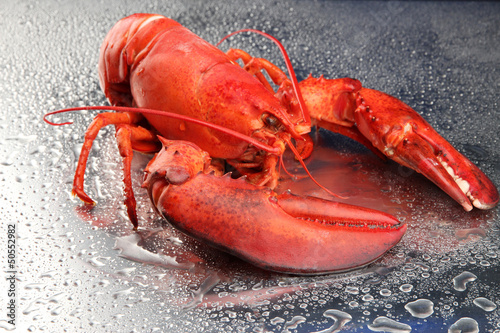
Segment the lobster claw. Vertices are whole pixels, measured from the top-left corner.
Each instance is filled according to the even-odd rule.
[[[379,156],[385,156],[424,175],[470,212],[474,206],[480,209],[491,209],[499,202],[499,195],[495,186],[484,173],[443,138],[414,110],[398,99],[379,91],[361,87],[360,81],[350,78],[336,79],[314,78],[310,77],[300,83],[300,89],[312,118],[318,126],[343,134],[363,144]]]
[[[147,188],[151,199],[158,212],[175,227],[192,237],[238,257],[264,269],[295,274],[319,274],[353,269],[374,261],[399,242],[406,230],[406,225],[401,224],[391,215],[373,210],[311,197],[301,197],[286,193],[279,195],[267,188],[250,184],[243,179],[232,179],[229,175],[219,176],[207,167],[204,152],[192,148],[193,144],[175,140],[173,144],[163,141],[171,146],[165,146],[147,167],[143,187]],[[193,163],[201,167],[195,172],[189,171]]]
[[[473,206],[480,209],[491,209],[498,203],[499,199],[498,191],[489,178],[475,165],[458,151],[435,131],[423,118],[407,105],[396,98],[376,90],[362,88],[358,93],[357,109],[354,114],[359,131],[371,141],[373,145],[390,158],[399,163],[421,173],[433,182],[460,204],[467,211],[472,210]]]
[[[349,270],[371,263],[397,244],[406,231],[406,224],[401,224],[394,216],[375,210],[327,200],[309,196],[303,197],[288,193],[284,193],[278,196],[276,204],[288,215],[287,219],[293,219],[293,224],[297,225],[305,222],[307,228],[301,228],[296,231],[300,236],[300,244],[290,243],[294,257],[298,256],[296,265],[301,268],[287,268],[282,263],[283,269],[273,269],[280,271],[290,271],[296,273],[324,273]],[[279,266],[281,262],[286,263],[289,256],[288,252],[282,253],[277,252],[276,266]]]

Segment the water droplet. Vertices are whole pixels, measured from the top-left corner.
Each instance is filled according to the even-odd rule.
[[[276,317],[270,320],[270,321],[272,325],[277,325],[285,322],[285,319],[284,319],[280,317]]]
[[[385,297],[391,296],[392,292],[390,290],[386,289],[382,289],[381,291],[380,289],[380,295],[384,296]]]
[[[107,265],[98,259],[104,259],[99,257],[95,257],[88,260],[88,262],[94,266],[97,267],[101,267]],[[109,259],[108,257],[107,259]]]
[[[493,259],[498,257],[497,253],[492,251],[487,253],[486,252],[486,256],[488,256],[488,257]]]
[[[41,291],[45,286],[45,284],[39,283],[30,283],[32,284],[28,284],[23,287],[27,290],[28,290],[37,289],[35,290]]]
[[[469,144],[463,144],[464,154],[473,160],[475,159],[480,160],[484,159],[489,155],[487,150],[484,149],[484,148],[477,145]]]
[[[459,275],[454,278],[453,279],[454,289],[458,291],[465,291],[466,289],[466,284],[477,279],[477,276],[467,271],[464,271]]]
[[[66,296],[64,292],[60,292],[52,296],[47,299],[49,303],[50,302],[55,303],[59,303],[61,300],[62,299]]]
[[[129,276],[137,269],[134,267],[130,267],[121,269],[115,271],[116,274],[125,276]]]
[[[97,283],[101,286],[106,287],[110,284],[110,281],[108,280],[102,280]]]
[[[248,312],[246,313],[245,314],[245,320],[248,322],[253,323],[257,320],[254,319],[252,314]]]
[[[252,287],[252,290],[257,291],[255,290],[259,290],[263,288],[263,282],[262,280],[256,284]]]
[[[405,305],[405,309],[414,317],[421,318],[426,318],[430,316],[434,312],[433,309],[433,305],[434,305],[432,301],[425,299],[419,299],[415,301],[408,303]]]
[[[111,295],[116,299],[121,296],[125,296],[126,295],[132,294],[134,287],[129,287],[131,288],[124,289],[116,292]]]
[[[448,330],[448,333],[475,333],[479,332],[478,324],[474,319],[467,317],[463,317],[453,324],[452,324]]]
[[[343,326],[347,324],[348,322],[352,320],[352,316],[349,314],[345,312],[333,309],[329,309],[329,310],[324,311],[323,316],[330,318],[334,320],[334,324],[330,327],[321,331],[315,332],[313,333],[332,333],[339,332]]]
[[[290,329],[294,329],[298,327],[298,325],[306,321],[306,318],[302,316],[294,316],[291,320],[286,322],[284,326],[284,331],[286,331]]]
[[[401,285],[399,289],[404,292],[407,293],[411,292],[413,288],[413,285],[409,284],[404,284],[402,285]]]
[[[26,174],[19,174],[21,175],[17,175],[15,178],[16,182],[21,183],[22,183],[27,179],[28,175]]]
[[[488,299],[483,297],[477,297],[479,298],[474,299],[473,303],[485,311],[490,312],[496,309],[496,304]]]
[[[383,332],[406,333],[411,332],[411,326],[395,321],[384,316],[376,318],[373,323],[368,325],[368,328],[373,331],[379,332]]]
[[[32,155],[36,154],[41,153],[43,154],[46,150],[48,148],[44,145],[40,145],[31,152]]]
[[[63,306],[59,306],[51,310],[51,315],[59,315],[62,311],[64,308]]]
[[[52,271],[48,271],[41,274],[40,277],[43,278],[45,277],[54,278],[54,276],[59,272],[56,270],[50,270]]]
[[[348,286],[345,291],[350,294],[357,295],[359,294],[359,288],[357,287],[352,287]]]
[[[37,140],[37,135],[25,135],[21,134],[21,135],[9,137],[5,139],[8,140],[16,141],[22,144],[26,144],[33,141]]]
[[[5,166],[9,166],[15,163],[15,159],[16,157],[19,153],[19,151],[13,151],[8,155],[6,160],[2,161],[1,164]]]
[[[228,287],[231,291],[236,292],[243,290],[246,290],[246,286],[242,285],[241,282],[237,282],[232,284]]]
[[[74,309],[70,314],[70,316],[77,317],[75,318],[80,318],[80,317],[84,312],[82,308],[78,308],[78,307]]]
[[[6,320],[2,319],[1,321],[0,319],[0,328],[1,328],[7,331],[11,331],[15,330],[16,326],[11,324]]]
[[[29,304],[27,308],[23,310],[23,314],[25,315],[29,315],[31,313],[40,309],[36,304],[37,301],[33,301],[33,302]]]

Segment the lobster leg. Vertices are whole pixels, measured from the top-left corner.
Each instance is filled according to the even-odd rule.
[[[239,257],[261,268],[282,272],[298,274],[317,274],[348,270],[367,264],[377,259],[400,240],[406,229],[406,225],[401,225],[393,216],[373,210],[311,197],[299,197],[286,193],[279,196],[270,189],[250,184],[241,179],[233,179],[226,175],[221,177],[206,170],[206,156],[200,151],[192,151],[193,144],[177,141],[164,147],[146,169],[143,187],[147,188],[151,199],[158,212],[174,226],[192,237]],[[192,169],[194,157],[199,157],[198,168]],[[185,144],[191,145],[186,151]]]
[[[254,75],[269,91],[274,93],[273,89],[261,71],[265,70],[274,84],[279,86],[278,90],[275,96],[280,100],[281,104],[287,108],[289,113],[287,117],[280,117],[281,121],[290,121],[287,119],[291,119],[295,124],[300,126],[296,127],[297,133],[293,135],[295,139],[301,139],[297,134],[303,135],[310,132],[310,118],[307,112],[301,109],[297,101],[296,95],[293,91],[293,86],[291,81],[281,69],[269,61],[263,58],[257,58],[253,57],[244,51],[239,49],[231,49],[226,53],[232,61],[241,59],[244,64],[244,69],[250,74]],[[305,147],[305,150],[310,154],[312,150],[311,142],[302,138],[302,143]],[[308,157],[303,155],[303,158]]]
[[[74,178],[72,194],[77,196],[87,204],[94,204],[94,201],[84,192],[84,177],[88,158],[93,142],[101,128],[112,124],[116,125],[116,136],[120,153],[123,158],[124,166],[125,202],[129,217],[136,229],[138,225],[135,206],[135,200],[132,188],[131,175],[131,163],[133,155],[133,150],[145,151],[157,150],[157,140],[155,135],[148,130],[136,125],[142,118],[141,114],[131,113],[104,113],[96,116],[91,124],[88,128],[85,135],[85,140],[81,151]]]
[[[254,58],[244,51],[239,49],[229,49],[226,53],[232,61],[241,60],[245,66],[245,68],[248,72],[256,77],[269,91],[274,93],[274,90],[269,83],[265,77],[261,72],[262,69],[266,68],[267,73],[268,73],[275,84],[280,85],[283,81],[288,80],[287,76],[276,66],[265,59],[261,58]]]
[[[360,82],[350,78],[333,80],[317,79],[310,77],[300,83],[302,93],[311,114],[320,124],[327,122],[352,129],[366,139],[350,136],[364,144],[371,149],[375,148],[389,158],[422,174],[438,186],[460,204],[469,212],[474,206],[480,209],[491,209],[500,201],[498,191],[489,178],[478,168],[443,138],[414,110],[396,98],[376,90],[362,88]]]
[[[128,215],[135,229],[138,229],[138,222],[136,210],[136,201],[133,191],[131,175],[131,166],[134,150],[144,149],[145,150],[153,149],[157,151],[155,142],[156,138],[150,131],[140,127],[136,127],[129,125],[116,125],[116,135],[119,151],[123,159],[123,172],[124,192],[125,198],[124,203],[127,209]]]
[[[287,108],[293,119],[302,113],[296,97],[293,91],[293,86],[291,81],[281,69],[266,59],[253,57],[243,50],[237,49],[229,49],[227,53],[231,60],[235,61],[239,59],[243,62],[245,70],[256,77],[268,90],[274,93],[274,90],[266,78],[261,71],[265,70],[275,85],[279,86],[278,90],[275,95],[280,100],[281,104]],[[297,148],[301,158],[304,159],[310,156],[313,150],[313,142],[309,135],[303,134],[301,138],[295,136]],[[310,119],[308,116],[304,118],[305,123],[302,127],[302,131],[306,133],[310,131]]]

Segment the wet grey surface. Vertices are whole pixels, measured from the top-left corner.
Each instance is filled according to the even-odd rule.
[[[205,1],[133,2],[106,1],[69,4],[55,1],[36,2],[7,0],[0,3],[0,118],[0,199],[1,203],[0,252],[4,276],[10,276],[7,258],[8,225],[15,225],[17,238],[16,277],[16,327],[17,331],[76,332],[100,331],[181,332],[269,332],[364,332],[368,331],[415,332],[498,332],[500,328],[500,249],[498,208],[487,212],[466,212],[422,177],[391,163],[382,163],[360,146],[339,136],[322,133],[316,138],[321,149],[312,168],[320,179],[325,177],[324,164],[334,164],[342,178],[340,186],[354,200],[392,213],[409,224],[407,236],[380,261],[354,272],[316,277],[296,277],[265,272],[192,241],[164,225],[154,214],[146,194],[140,191],[141,171],[149,157],[138,155],[134,161],[134,176],[142,229],[134,235],[122,207],[120,161],[111,127],[99,135],[89,163],[87,190],[99,203],[91,212],[70,196],[72,176],[85,129],[96,113],[82,113],[58,117],[75,120],[73,125],[53,128],[41,120],[44,113],[71,106],[103,105],[106,101],[98,85],[97,64],[99,46],[106,33],[117,20],[135,12],[154,12],[171,17],[212,43],[238,28],[254,28],[267,31],[281,40],[287,49],[300,79],[311,73],[331,77],[356,77],[366,86],[395,95],[414,107],[451,143],[481,167],[496,184],[500,184],[500,166],[498,148],[500,68],[500,6],[494,3],[372,2],[243,2],[232,4]],[[277,49],[260,37],[243,35],[224,43],[221,48],[238,47],[282,65]],[[0,328],[11,329],[4,304],[10,285],[1,286]],[[307,183],[283,185],[308,193]]]

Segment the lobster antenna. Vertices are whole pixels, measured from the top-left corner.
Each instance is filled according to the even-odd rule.
[[[293,178],[296,178],[296,175],[291,174],[287,169],[284,163],[283,156],[279,156],[279,170],[281,173],[281,167],[287,175]]]
[[[254,29],[242,29],[237,31],[236,31],[229,34],[220,40],[215,46],[218,46],[224,41],[234,35],[244,32],[251,32],[259,34],[269,39],[277,45],[281,52],[285,62],[292,84],[293,89],[297,99],[302,115],[302,119],[307,123],[311,122],[309,113],[305,111],[307,110],[305,103],[298,87],[298,82],[290,60],[286,50],[279,40],[272,36],[262,31]]]
[[[103,110],[123,112],[148,113],[147,114],[163,116],[181,120],[200,125],[231,135],[241,140],[249,143],[260,149],[272,154],[280,155],[282,151],[277,147],[272,147],[246,135],[230,129],[194,118],[170,112],[151,109],[114,106],[90,106],[86,107],[74,107],[50,112],[44,115],[43,120],[50,125],[57,126],[72,124],[71,121],[59,123],[55,123],[48,120],[47,117],[52,115],[69,112],[76,111]]]

